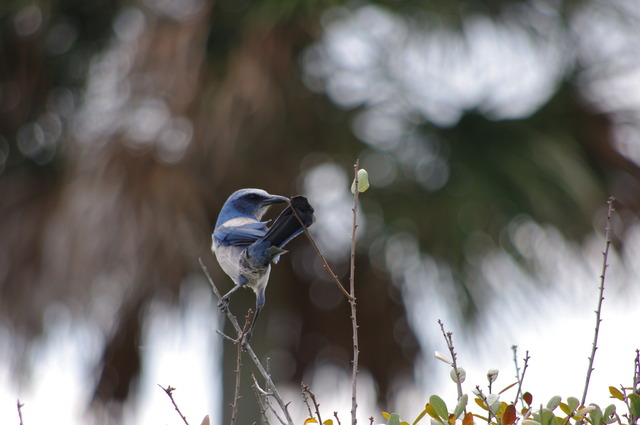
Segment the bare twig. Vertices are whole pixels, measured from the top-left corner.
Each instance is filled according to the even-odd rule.
[[[249,343],[245,343],[244,348],[265,381],[269,390],[269,394],[275,399],[286,418],[286,423],[289,425],[293,425],[293,421],[288,410],[288,405],[284,402],[271,378],[256,355]],[[198,260],[211,286],[214,293],[219,300],[221,295],[214,283],[208,271],[201,258]],[[234,315],[227,309],[226,315],[238,334],[242,333],[240,326]]]
[[[351,313],[353,345],[352,383],[352,407],[351,411],[352,421],[352,425],[356,425],[357,421],[356,415],[357,407],[357,399],[356,394],[359,359],[358,329],[356,312],[355,281],[355,250],[357,225],[357,219],[359,191],[358,173],[359,169],[359,162],[357,159],[354,165],[355,181],[352,234],[351,241],[351,254],[350,277],[350,293],[349,302],[351,309]]]
[[[633,387],[633,391],[640,394],[640,387],[639,389],[640,383],[640,349],[636,349],[636,354],[634,362],[634,372]]]
[[[303,393],[307,393],[313,404],[317,419],[319,424],[323,423],[321,419],[321,417],[319,409],[319,405],[317,402],[315,395],[306,384],[302,384]]]
[[[241,333],[236,342],[237,347],[236,368],[234,372],[236,376],[235,382],[234,401],[230,405],[232,410],[231,417],[231,425],[235,425],[237,422],[237,417],[239,402],[241,397],[240,394],[241,372],[242,366],[242,341],[249,327],[253,313],[251,309],[249,309],[245,317],[245,322]]]
[[[268,418],[266,414],[266,407],[262,397],[266,398],[269,394],[264,391],[259,385],[256,378],[254,373],[251,371],[251,377],[254,383],[253,387],[263,420],[265,424],[269,425]]]
[[[522,384],[524,380],[525,375],[528,365],[530,358],[528,350],[525,353],[525,355],[523,369],[521,377],[519,375],[518,378],[518,388],[515,399],[513,403],[515,407],[515,405],[519,397],[521,397]]]
[[[607,201],[608,207],[605,230],[605,247],[602,253],[603,257],[602,270],[600,278],[599,297],[596,312],[596,324],[594,333],[594,337],[591,354],[589,358],[589,362],[581,404],[581,405],[585,405],[590,379],[593,369],[594,360],[597,346],[600,324],[602,320],[601,317],[602,306],[604,298],[604,290],[606,271],[608,267],[607,263],[609,250],[611,243],[610,235],[612,214],[614,210],[613,205],[614,197],[609,197]]]
[[[338,424],[339,425],[341,425],[341,422],[338,416],[338,412],[336,411],[334,411],[333,414],[336,419],[336,420]]]
[[[22,408],[24,406],[23,402],[22,404],[18,398],[17,403],[17,408],[19,419],[19,424],[22,425],[23,425]]]
[[[478,397],[482,400],[486,407],[488,412],[488,423],[491,423],[491,418],[492,416],[498,419],[500,419],[499,418],[496,411],[495,413],[494,411],[490,405],[487,398],[482,391],[479,385],[477,385],[476,388],[477,393]]]
[[[446,342],[452,358],[452,366],[455,372],[458,379],[456,380],[458,395],[458,401],[463,396],[460,373],[457,364],[457,357],[452,340],[452,332],[447,332],[445,331],[443,322],[439,318],[438,322],[440,326],[441,330]]]
[[[162,388],[169,397],[175,409],[178,413],[185,424],[185,425],[189,425],[187,420],[185,416],[183,415],[175,401],[172,394],[175,389],[169,385],[166,389],[159,384],[157,385],[161,388]]]
[[[309,231],[294,208],[292,208],[293,213],[298,220],[302,226],[305,234],[309,240],[312,246],[319,256],[322,262],[325,269],[329,273],[333,280],[345,297],[349,300],[351,300],[351,296],[346,290],[342,284],[337,276],[329,265],[326,259],[317,245],[313,237]]]
[[[516,377],[518,382],[520,382],[520,370],[517,359],[517,345],[512,345],[511,350],[512,348],[513,354],[513,358],[515,366],[516,372]]]
[[[307,407],[309,418],[313,418],[313,414],[309,402],[309,396],[308,398],[307,393],[305,390],[306,385],[302,382],[301,383],[301,392],[303,399],[303,401]]]

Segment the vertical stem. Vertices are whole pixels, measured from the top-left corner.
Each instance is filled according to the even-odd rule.
[[[351,256],[350,279],[350,297],[349,302],[351,309],[351,314],[353,338],[353,353],[352,376],[352,408],[351,412],[352,420],[352,425],[356,425],[357,421],[356,414],[357,409],[356,388],[358,369],[358,358],[359,354],[358,335],[358,328],[356,314],[355,279],[355,250],[357,223],[358,197],[359,192],[358,187],[358,180],[359,160],[357,160],[354,166],[355,174],[355,186],[353,216],[353,224],[351,242]]]
[[[608,266],[607,262],[609,249],[611,244],[610,234],[611,226],[611,221],[614,197],[609,197],[607,202],[608,206],[608,210],[605,229],[605,248],[602,253],[603,257],[602,270],[600,278],[599,296],[597,309],[596,310],[596,323],[593,344],[591,354],[589,358],[589,363],[581,405],[585,405],[591,373],[592,374],[595,355],[597,348],[597,344],[601,319],[602,304],[604,299],[604,288],[606,272]]]

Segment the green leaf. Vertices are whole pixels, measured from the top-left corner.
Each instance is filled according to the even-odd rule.
[[[603,413],[599,406],[595,405],[596,404],[590,404],[596,408],[589,415],[592,425],[603,425]]]
[[[521,423],[521,425],[541,425],[540,422],[533,420],[523,420]]]
[[[579,407],[580,403],[580,402],[577,398],[573,397],[568,397],[567,399],[567,403],[571,412],[573,412]]]
[[[359,170],[358,171],[358,192],[365,192],[369,187],[369,183],[368,174],[366,170],[365,169],[361,169]],[[356,190],[355,183],[355,177],[354,179],[351,187],[351,191],[354,195]]]
[[[566,403],[560,402],[559,405],[560,409],[567,415],[571,415],[572,412],[568,405]]]
[[[611,397],[615,398],[619,400],[624,401],[624,396],[622,392],[615,387],[611,386],[609,386],[609,391],[611,395]]]
[[[391,415],[390,413],[388,420],[387,425],[400,425],[400,419],[398,414],[392,413]]]
[[[468,396],[469,395],[465,394],[459,399],[458,403],[455,408],[454,411],[453,415],[457,418],[461,415],[468,402]]]
[[[616,414],[616,406],[612,404],[605,408],[603,416],[604,416],[604,423],[607,424],[611,423],[616,421],[615,412]]]
[[[557,419],[553,412],[549,409],[543,408],[541,411],[541,425],[557,425]]]
[[[431,403],[427,403],[426,407],[425,405],[425,410],[429,416],[434,419],[440,422],[440,423],[444,423],[443,421],[447,419],[442,419],[438,414],[435,409]]]
[[[555,396],[551,398],[547,404],[547,408],[552,411],[556,409],[562,400],[560,396]]]
[[[640,395],[634,392],[633,392],[629,394],[628,399],[630,402],[630,411],[633,416],[635,419],[640,418]]]
[[[429,402],[433,407],[435,411],[439,417],[446,421],[448,420],[449,414],[445,403],[438,395],[433,395],[429,398]]]

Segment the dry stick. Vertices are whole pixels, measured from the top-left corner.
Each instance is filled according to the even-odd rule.
[[[349,302],[351,309],[351,313],[353,340],[353,353],[352,376],[352,408],[351,412],[352,418],[352,425],[356,425],[357,421],[356,415],[357,407],[356,389],[358,369],[359,348],[358,341],[358,329],[356,313],[355,280],[355,254],[356,232],[358,226],[357,221],[359,186],[358,176],[359,166],[359,160],[356,160],[354,167],[355,179],[354,183],[355,187],[354,194],[353,221],[351,244],[351,256],[350,279],[350,295]]]
[[[286,423],[289,425],[293,425],[293,421],[288,410],[288,404],[284,403],[284,402],[270,376],[262,365],[249,343],[245,343],[244,347],[247,353],[262,376],[265,380],[270,392],[269,394],[275,398],[286,418]],[[221,295],[214,283],[208,271],[201,258],[199,258],[200,264],[211,286],[214,293],[219,300]],[[235,317],[228,309],[226,315],[239,335],[242,331]]]
[[[528,349],[525,354],[524,363],[521,379],[519,376],[518,379],[518,389],[516,395],[515,400],[513,404],[515,405],[519,397],[521,397],[522,384],[524,380],[525,374],[528,366],[528,362],[530,359]],[[523,404],[522,402],[523,406],[524,408],[524,402]]]
[[[640,349],[636,349],[636,354],[634,362],[634,369],[633,390],[634,392],[638,393],[640,390],[638,387],[640,384]]]
[[[292,212],[298,220],[302,226],[305,234],[309,240],[312,246],[319,256],[322,262],[325,269],[330,275],[335,283],[343,294],[349,301],[352,297],[346,290],[327,262],[326,259],[317,245],[314,239],[310,233],[307,226],[305,225],[296,211],[295,208],[292,208]]]
[[[518,365],[517,356],[517,345],[512,345],[511,350],[512,348],[513,354],[513,358],[515,366],[517,382],[519,383],[521,382],[520,375],[520,370]],[[517,397],[515,401],[514,402],[514,406],[517,401]]]
[[[300,222],[307,237],[323,262],[324,267],[329,273],[338,287],[348,300],[351,308],[351,314],[354,349],[354,356],[352,366],[352,425],[356,425],[357,421],[356,416],[357,407],[356,394],[356,387],[358,368],[358,354],[359,356],[356,310],[355,285],[355,239],[357,227],[357,215],[359,191],[358,186],[359,182],[358,179],[359,159],[354,165],[355,176],[355,180],[354,184],[356,189],[354,195],[353,222],[351,242],[350,288],[350,292],[347,292],[327,262],[324,256],[318,247],[313,238],[294,208],[292,208],[293,213]]]
[[[239,402],[241,397],[240,394],[241,372],[242,366],[241,354],[242,352],[242,346],[241,342],[248,329],[251,319],[253,310],[249,309],[245,318],[245,322],[241,334],[238,339],[237,344],[237,351],[235,375],[236,375],[234,395],[234,401],[230,405],[232,410],[231,417],[231,425],[235,425],[237,421],[237,417]]]
[[[23,402],[22,404],[18,398],[17,403],[17,409],[19,417],[19,424],[22,425],[23,425],[22,411],[21,410],[24,405]]]
[[[585,382],[584,390],[581,402],[582,407],[585,405],[591,373],[594,369],[593,367],[595,355],[597,348],[598,337],[601,320],[601,313],[604,296],[604,288],[606,272],[608,265],[608,254],[611,243],[610,237],[612,212],[614,211],[613,205],[614,197],[609,197],[607,201],[608,207],[605,230],[605,247],[602,253],[603,257],[602,270],[600,278],[599,296],[597,309],[596,310],[596,323],[591,354],[589,358],[589,364]]]
[[[175,401],[172,394],[175,389],[175,388],[170,386],[170,385],[166,388],[162,387],[159,383],[158,385],[161,389],[162,388],[169,397],[175,409],[178,413],[185,424],[185,425],[189,425],[185,416],[183,415]]]
[[[254,383],[253,387],[256,398],[260,409],[261,415],[265,424],[269,425],[268,418],[266,414],[266,410],[267,406],[270,407],[270,405],[265,406],[265,404],[263,401],[263,396],[268,396],[268,393],[264,392],[260,387],[258,383],[254,373],[251,371],[250,375]]]
[[[449,350],[452,357],[453,367],[455,371],[457,379],[456,381],[458,394],[458,399],[459,401],[463,394],[462,389],[459,370],[457,366],[456,359],[456,355],[453,344],[452,339],[452,332],[446,332],[443,323],[439,318],[438,322],[446,342]]]
[[[319,404],[318,404],[314,394],[307,385],[303,384],[302,383],[303,392],[306,392],[313,403],[317,418],[318,418],[318,423],[321,424],[323,423],[321,419],[319,408]]]

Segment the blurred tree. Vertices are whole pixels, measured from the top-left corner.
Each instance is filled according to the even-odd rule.
[[[386,151],[357,141],[351,133],[351,121],[375,102],[337,109],[327,97],[311,93],[303,84],[300,55],[323,35],[320,14],[333,4],[321,1],[203,2],[22,1],[16,0],[2,6],[0,90],[0,315],[20,334],[31,337],[40,334],[47,306],[60,301],[76,314],[94,316],[107,335],[94,397],[96,405],[116,407],[129,397],[130,386],[140,369],[139,339],[146,309],[155,298],[175,299],[185,274],[196,271],[199,255],[210,264],[209,235],[219,207],[233,189],[258,185],[274,193],[293,194],[300,190],[298,177],[315,164],[308,153],[322,152],[350,172],[353,158],[378,153],[388,154],[401,173],[383,189],[367,192],[368,205],[383,211],[387,225],[406,219],[415,223],[422,249],[451,263],[457,271],[461,308],[468,318],[479,308],[473,266],[465,254],[480,235],[518,255],[503,236],[503,228],[519,213],[555,225],[575,238],[591,230],[590,219],[609,191],[637,212],[638,167],[615,147],[612,114],[589,103],[580,91],[580,67],[568,70],[551,99],[530,116],[508,120],[492,120],[483,110],[467,110],[451,125],[437,125],[416,113],[413,144],[411,149]],[[298,381],[324,359],[349,365],[350,337],[346,304],[324,311],[310,301],[310,276],[284,262],[273,273],[268,306],[253,339],[257,347],[281,344],[297,362],[294,372],[285,377]],[[358,279],[366,289],[358,302],[362,334],[362,366],[371,372],[383,398],[393,386],[393,378],[409,376],[419,347],[408,325],[399,290],[366,253],[376,254],[365,245],[358,261]],[[380,2],[412,23],[426,17],[461,32],[466,17],[482,14],[499,21],[508,8],[530,2],[460,0],[452,2]],[[425,187],[415,166],[403,168],[407,159],[421,159],[434,150],[446,163],[447,175],[439,186]],[[277,313],[299,330],[295,336],[275,338],[267,329],[268,315]],[[599,3],[585,1],[555,5],[553,11],[568,22],[579,4]],[[96,308],[106,296],[117,310],[97,317]],[[233,371],[234,348],[225,344],[225,372]],[[244,408],[239,422],[250,423],[257,415]],[[221,287],[231,283],[219,272],[214,277]],[[393,232],[384,227],[377,236],[383,240]],[[364,243],[376,241],[368,234]],[[300,251],[306,242],[297,240]]]

